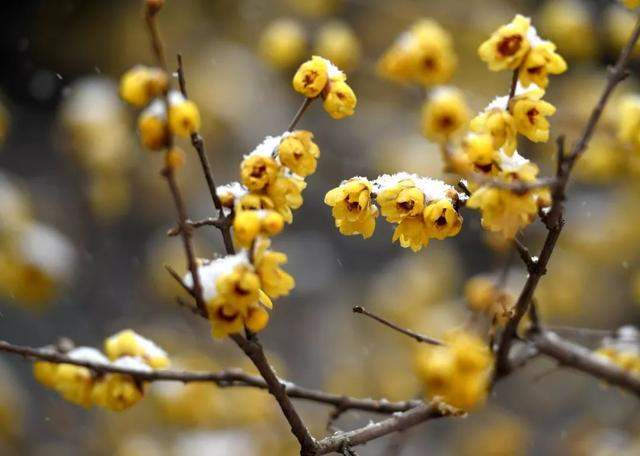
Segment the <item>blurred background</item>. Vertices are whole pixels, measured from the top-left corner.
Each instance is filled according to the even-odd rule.
[[[267,136],[282,133],[302,101],[290,85],[294,69],[313,53],[324,55],[346,71],[359,100],[356,115],[336,123],[313,104],[298,127],[313,131],[322,153],[317,172],[308,181],[304,205],[274,245],[289,256],[288,268],[298,283],[291,295],[278,301],[262,340],[280,374],[298,384],[334,392],[399,400],[421,396],[421,386],[414,372],[415,342],[350,312],[358,304],[411,328],[437,337],[449,329],[471,325],[487,333],[489,322],[469,311],[464,289],[470,278],[497,276],[509,259],[504,242],[482,231],[477,213],[465,210],[463,231],[457,238],[433,242],[418,254],[391,244],[392,225],[380,222],[372,239],[339,236],[323,195],[346,177],[404,171],[442,178],[442,162],[437,147],[420,136],[421,90],[384,81],[376,73],[376,61],[402,31],[424,16],[435,19],[451,33],[459,62],[452,84],[462,89],[474,113],[508,90],[510,74],[489,72],[476,55],[477,46],[497,27],[519,13],[530,15],[542,36],[553,40],[571,68],[549,84],[548,98],[558,109],[550,134],[576,138],[603,85],[607,68],[626,39],[635,17],[613,1],[564,0],[532,1],[505,0],[429,1],[399,0],[167,0],[159,19],[168,57],[183,53],[190,97],[198,103],[203,117],[203,132],[218,185],[236,179],[240,159]],[[0,339],[33,346],[47,345],[66,335],[78,344],[100,347],[105,337],[129,326],[168,350],[175,368],[210,370],[233,366],[251,369],[233,343],[211,340],[206,324],[175,304],[178,289],[162,265],[186,270],[179,240],[165,235],[176,219],[165,182],[159,177],[163,156],[141,149],[135,131],[135,114],[117,96],[118,77],[135,63],[153,64],[139,1],[26,0],[3,3],[0,33]],[[266,393],[244,389],[221,389],[208,385],[154,384],[143,402],[123,413],[80,409],[37,384],[23,359],[0,358],[0,455],[294,455],[297,448],[278,409]],[[570,188],[567,227],[537,295],[544,321],[552,325],[593,328],[588,333],[562,329],[564,336],[595,349],[611,329],[640,320],[640,212],[640,152],[616,142],[616,101],[612,101]],[[358,450],[361,455],[486,454],[640,454],[640,412],[636,402],[588,377],[558,369],[548,361],[540,360],[500,384],[485,406],[465,419],[434,422],[371,443]],[[212,216],[212,207],[192,149],[184,144],[188,162],[179,175],[192,219]],[[543,176],[551,174],[554,143],[535,145],[521,138],[520,152],[540,164]],[[329,408],[298,401],[303,416],[317,436],[325,433]],[[205,228],[197,231],[198,256],[210,257],[223,251],[219,233]],[[335,424],[347,430],[377,417],[352,411]],[[514,260],[506,285],[516,294],[525,279],[523,267]],[[539,222],[526,229],[525,240],[536,251],[545,232]],[[637,91],[636,71],[619,92]]]

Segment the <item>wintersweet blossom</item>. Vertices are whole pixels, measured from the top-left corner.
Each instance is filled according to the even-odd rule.
[[[530,19],[521,15],[516,15],[514,19],[508,24],[502,26],[495,31],[488,40],[482,43],[478,49],[478,53],[481,59],[487,63],[491,71],[499,71],[509,69],[516,69],[521,65],[526,55],[530,48],[530,44],[527,36],[530,24]]]
[[[451,87],[439,87],[433,91],[422,107],[422,131],[425,137],[430,140],[439,143],[445,143],[449,141],[463,130],[469,120],[470,115],[468,107],[461,91]]]
[[[336,226],[340,230],[341,234],[348,235],[362,235],[365,239],[371,237],[375,229],[375,222],[378,215],[378,210],[372,203],[371,192],[372,194],[372,184],[366,179],[356,177],[342,183],[339,187],[329,191],[325,196],[324,202],[331,207]]]
[[[168,76],[165,71],[159,68],[148,67],[141,65],[136,65],[123,74],[120,81],[120,95],[124,101],[138,108],[145,106],[154,98],[161,95],[168,88]]]
[[[544,142],[548,141],[550,124],[546,117],[555,114],[556,108],[551,104],[541,99],[546,91],[533,84],[527,89],[517,89],[515,95],[510,104],[510,111],[513,117],[515,126],[518,132],[534,142]]]

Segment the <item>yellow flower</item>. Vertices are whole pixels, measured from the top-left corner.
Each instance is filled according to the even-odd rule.
[[[548,74],[559,74],[564,73],[567,69],[567,65],[565,61],[556,51],[556,47],[551,41],[544,41],[534,46],[527,55],[519,72],[519,80],[522,85],[526,87],[533,83],[543,88],[548,87]]]
[[[278,172],[278,166],[274,158],[267,156],[253,154],[245,157],[241,163],[240,175],[243,184],[251,191],[258,191],[263,190],[269,184],[275,180]]]
[[[428,245],[430,232],[424,222],[424,218],[421,214],[417,216],[405,217],[399,224],[394,231],[392,239],[392,242],[399,240],[400,244],[403,248],[410,248],[415,252],[417,252]]]
[[[357,36],[349,25],[340,21],[335,20],[325,23],[319,30],[316,38],[315,51],[316,54],[324,56],[341,68],[347,71],[354,69],[359,63],[361,56],[361,46]]]
[[[481,210],[482,214],[481,224],[486,229],[490,231],[499,232],[505,237],[511,239],[515,236],[517,232],[528,225],[534,220],[538,210],[538,205],[535,196],[529,192],[522,195],[516,194],[510,190],[484,186],[474,192],[467,202],[467,207]]]
[[[68,364],[60,364],[57,369],[55,385],[54,387],[61,396],[68,401],[84,407],[90,407],[92,403],[91,398],[91,393],[93,385],[93,378],[90,370],[84,367]]]
[[[169,111],[169,125],[171,130],[175,135],[186,138],[195,133],[199,130],[201,123],[201,117],[197,106],[193,101],[184,99],[185,98],[176,93],[169,97],[170,102]]]
[[[365,179],[359,178],[353,178],[343,183],[338,187],[329,191],[325,196],[324,202],[331,207],[336,226],[343,235],[354,235],[358,234],[362,235],[364,239],[371,237],[375,229],[375,219],[378,214],[377,208],[372,203],[371,196],[372,186],[370,182]]]
[[[296,176],[292,176],[281,174],[276,177],[273,183],[268,186],[267,191],[267,195],[273,202],[275,210],[281,214],[285,222],[292,223],[292,209],[298,209],[303,204],[302,191],[306,186],[304,180]]]
[[[284,224],[283,218],[279,213],[274,210],[267,210],[262,209],[258,210],[244,210],[237,212],[234,218],[233,226],[234,238],[239,245],[245,248],[249,248],[258,235],[269,236],[273,236],[282,231]]]
[[[356,95],[348,84],[344,81],[340,79],[333,79],[327,84],[328,90],[322,93],[324,98],[323,105],[326,112],[334,119],[341,119],[354,114],[357,101]]]
[[[260,280],[256,273],[251,270],[247,265],[238,265],[229,273],[221,275],[216,282],[217,298],[222,298],[224,302],[242,310],[246,310],[247,306],[258,301],[260,286]]]
[[[640,6],[640,0],[622,0],[622,2],[626,7],[630,9],[634,9]]]
[[[134,405],[142,399],[144,393],[142,384],[137,384],[133,378],[127,375],[115,374],[107,374],[98,380],[93,387],[91,393],[92,402],[96,405],[114,411],[122,411]]]
[[[535,87],[514,97],[511,102],[510,110],[513,116],[516,128],[518,132],[534,142],[546,142],[549,138],[549,129],[550,125],[546,117],[554,114],[556,109],[553,105],[541,99],[544,94],[544,90]]]
[[[380,207],[381,214],[385,217],[388,222],[397,223],[408,216],[416,216],[422,213],[424,206],[424,193],[416,187],[411,179],[406,179],[393,186],[388,187],[383,190],[377,195],[376,199]]]
[[[485,343],[476,336],[460,332],[456,332],[445,337],[445,346],[428,347],[419,352],[417,360],[417,371],[424,384],[426,396],[430,398],[439,397],[447,403],[465,410],[471,410],[484,402],[488,390],[492,361],[492,357]]]
[[[153,342],[141,336],[131,329],[126,329],[115,334],[106,339],[104,343],[104,349],[107,356],[110,360],[114,361],[124,356],[137,357],[141,358],[146,364],[155,369],[160,369],[168,367],[170,362],[166,352],[159,347]]]
[[[272,209],[275,207],[273,201],[268,196],[261,194],[251,193],[247,193],[240,198],[235,208],[236,212],[245,211],[252,211],[267,209]]]
[[[234,238],[237,243],[244,248],[248,248],[256,237],[260,231],[261,225],[260,217],[257,211],[249,210],[236,213],[233,222],[233,228]]]
[[[217,339],[225,337],[230,334],[239,333],[244,329],[244,317],[247,311],[247,308],[239,308],[232,304],[226,302],[219,296],[207,303],[208,314],[211,324],[212,336]]]
[[[463,219],[453,206],[452,202],[448,199],[442,199],[431,203],[426,206],[423,213],[424,221],[430,236],[440,240],[449,237],[455,236],[460,232]]]
[[[294,90],[309,98],[315,98],[323,91],[329,79],[326,59],[314,55],[311,59],[301,65],[293,77],[293,86]]]
[[[462,140],[462,149],[477,172],[486,173],[495,173],[496,169],[496,162],[498,158],[498,153],[494,146],[493,137],[489,134],[478,134],[470,133]]]
[[[157,113],[145,110],[138,116],[138,130],[141,142],[144,147],[150,150],[159,150],[165,148],[169,141],[169,131],[164,114],[160,115]]]
[[[448,87],[436,89],[432,95],[424,104],[422,110],[422,130],[425,137],[430,140],[440,143],[444,143],[448,141],[463,130],[469,119],[469,109],[466,104],[463,95],[459,90]]]
[[[317,166],[317,160],[320,155],[320,151],[317,145],[312,141],[313,135],[310,131],[298,130],[293,132],[282,140],[278,148],[278,155],[282,164],[288,168],[294,173],[300,176],[305,177],[314,173]]]
[[[287,262],[287,254],[274,251],[268,249],[270,243],[267,239],[260,242],[256,249],[255,260],[256,272],[260,279],[262,289],[270,298],[278,298],[279,296],[288,295],[295,285],[294,278],[279,266]]]
[[[517,133],[514,120],[510,113],[504,109],[496,108],[491,108],[476,116],[470,123],[470,129],[477,133],[489,133],[493,140],[493,149],[498,150],[502,149],[506,155],[511,156],[517,147]]]
[[[478,53],[481,59],[488,64],[490,70],[497,71],[508,69],[516,69],[521,65],[525,56],[529,50],[530,46],[527,36],[530,24],[530,19],[517,14],[511,23],[502,26],[492,34],[490,38],[481,44],[478,50]]]
[[[259,45],[260,53],[264,60],[275,67],[281,69],[287,69],[300,62],[305,53],[307,45],[305,33],[303,28],[300,23],[291,19],[285,18],[283,19],[278,19],[269,24],[261,36]]]
[[[617,136],[619,140],[625,143],[633,145],[640,145],[640,96],[634,95],[627,95],[619,102],[618,119],[618,127]]]
[[[167,90],[168,84],[168,77],[165,71],[159,68],[151,68],[140,65],[137,65],[125,72],[120,81],[120,95],[124,101],[136,107],[142,107],[149,103],[152,99],[160,95]]]
[[[33,363],[33,374],[35,379],[40,383],[47,387],[52,388],[55,386],[56,381],[56,377],[58,365],[57,364],[43,361],[38,361]]]
[[[451,79],[457,63],[457,58],[452,48],[450,35],[437,23],[429,19],[422,19],[412,26],[410,30],[402,34],[391,47],[380,59],[377,65],[379,74],[391,80],[401,82],[413,82],[428,86],[446,83]]]
[[[258,305],[253,305],[248,308],[247,314],[245,318],[244,323],[247,329],[255,333],[259,332],[264,329],[267,325],[269,321],[269,314],[262,306]]]

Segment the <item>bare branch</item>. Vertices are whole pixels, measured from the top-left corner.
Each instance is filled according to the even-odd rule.
[[[436,339],[426,336],[420,334],[410,330],[402,328],[395,324],[385,319],[366,310],[360,306],[356,306],[352,309],[354,313],[362,314],[369,317],[390,328],[414,339],[419,342],[434,345],[442,346],[444,343]]]
[[[316,98],[305,98],[288,127],[286,131],[289,132],[293,131],[307,109]]]
[[[594,354],[589,350],[579,345],[566,341],[553,332],[543,331],[530,334],[529,339],[541,353],[554,359],[563,365],[588,374],[640,397],[640,378],[601,357]]]
[[[442,403],[434,402],[427,404],[423,404],[408,411],[391,417],[377,423],[368,425],[359,429],[347,432],[342,432],[326,438],[318,442],[317,456],[338,451],[345,445],[350,447],[357,446],[386,435],[396,432],[402,431],[428,420],[453,416],[464,416],[465,413]]]

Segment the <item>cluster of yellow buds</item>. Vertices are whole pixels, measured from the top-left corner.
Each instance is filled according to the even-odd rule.
[[[560,74],[566,71],[567,65],[563,58],[556,51],[556,47],[552,42],[540,39],[534,27],[531,26],[529,18],[517,14],[511,23],[502,26],[493,33],[490,38],[481,44],[478,50],[479,57],[488,64],[490,70],[494,71],[509,70],[518,70],[518,80],[527,88],[532,82],[545,89],[548,84],[548,74]]]
[[[0,172],[0,213],[4,215],[0,221],[0,295],[8,301],[31,307],[39,307],[56,299],[73,278],[75,270],[76,252],[70,240],[57,230],[34,219],[29,197],[18,181]]]
[[[315,172],[320,154],[319,148],[313,140],[313,134],[305,130],[298,130],[291,132],[286,132],[278,136],[268,136],[249,154],[244,157],[240,165],[240,175],[241,181],[218,187],[217,192],[225,208],[233,209],[235,214],[233,227],[236,242],[243,248],[248,248],[258,236],[271,237],[281,232],[285,223],[291,223],[293,218],[292,210],[300,208],[303,202],[302,191],[307,187],[304,178]]]
[[[127,374],[113,373],[97,373],[85,367],[66,363],[59,364],[45,361],[36,361],[33,366],[34,377],[42,384],[57,391],[65,400],[87,408],[95,405],[112,411],[122,411],[136,404],[145,394],[145,385]],[[169,361],[166,353],[154,343],[131,330],[124,330],[106,339],[104,346],[106,356],[98,350],[90,347],[80,347],[70,350],[66,355],[73,360],[113,366],[141,372],[147,372],[168,367]]]
[[[431,86],[446,83],[451,79],[457,64],[457,58],[453,48],[450,34],[437,23],[430,19],[420,19],[410,29],[401,34],[379,60],[377,65],[379,74],[390,80],[403,83],[413,83],[425,86]]]
[[[604,339],[601,347],[596,350],[595,353],[614,363],[620,367],[635,374],[640,376],[640,333],[634,326],[625,326],[618,329],[613,337],[609,337]]]
[[[354,114],[357,101],[356,95],[346,81],[346,75],[331,62],[323,57],[315,56],[301,65],[295,74],[292,82],[294,90],[311,99],[322,97],[324,110],[334,119],[341,119]]]
[[[485,275],[477,275],[469,280],[465,285],[464,291],[468,306],[472,311],[482,313],[487,316],[491,321],[495,320],[498,324],[503,325],[510,319],[514,310],[516,299],[515,295],[503,288],[500,288],[496,282],[495,278]]]
[[[288,69],[300,63],[308,51],[308,39],[304,27],[299,21],[289,18],[278,18],[269,24],[261,35],[259,46],[260,54],[265,61],[278,69]],[[336,20],[332,20],[323,24],[317,31],[313,48],[315,54],[325,56],[338,66],[350,71],[356,68],[361,58],[361,44],[353,30],[347,23]]]
[[[138,129],[141,141],[144,147],[150,150],[161,150],[166,148],[170,143],[171,134],[187,138],[200,128],[201,120],[199,110],[194,102],[185,98],[179,91],[169,91],[169,77],[165,70],[138,65],[127,71],[122,77],[120,84],[120,93],[122,98],[131,105],[138,108],[145,107],[138,116]]]
[[[218,338],[240,332],[245,328],[253,332],[262,331],[270,319],[267,310],[273,307],[271,299],[288,294],[294,285],[294,279],[279,266],[287,261],[286,254],[269,250],[270,240],[260,237],[253,247],[253,254],[251,259],[248,250],[243,250],[237,254],[215,259],[198,267],[198,272],[203,288],[203,296],[205,300],[213,337]],[[187,274],[185,281],[188,285],[192,284],[191,274]]]
[[[482,339],[474,335],[462,332],[454,332],[447,335],[444,340],[445,346],[429,346],[419,352],[416,364],[418,374],[425,386],[425,395],[429,398],[438,398],[451,405],[466,410],[470,410],[482,404],[487,395],[493,359],[489,349]]]
[[[341,183],[338,187],[331,190],[325,195],[325,203],[331,207],[336,226],[343,235],[362,235],[365,239],[371,236],[375,229],[375,223],[379,212],[391,223],[397,225],[393,235],[393,242],[398,240],[401,246],[417,252],[433,238],[441,240],[458,234],[462,225],[462,216],[458,213],[460,197],[454,188],[441,181],[406,173],[400,173],[392,175],[383,175],[372,181],[362,177],[354,177]]]

